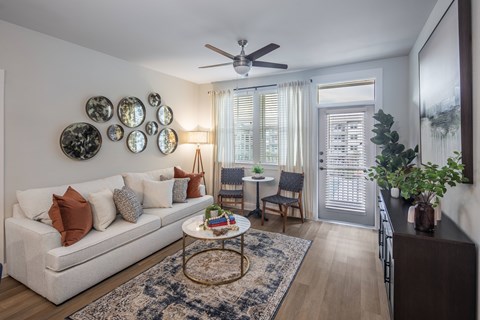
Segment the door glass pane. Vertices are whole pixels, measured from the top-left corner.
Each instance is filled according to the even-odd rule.
[[[355,113],[327,114],[327,124],[326,147],[326,181],[325,206],[330,209],[354,211],[354,212],[365,213],[366,207],[366,180],[364,177],[364,171],[367,163],[365,145],[365,112],[359,112]]]

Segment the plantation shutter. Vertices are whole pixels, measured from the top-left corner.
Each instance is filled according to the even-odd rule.
[[[365,213],[366,207],[366,180],[364,177],[364,171],[367,163],[365,145],[365,112],[356,112],[358,113],[327,114],[326,157],[326,164],[325,169],[327,170],[326,179],[326,207],[332,209],[353,211],[361,213]]]
[[[278,164],[278,94],[275,93],[260,94],[260,162],[264,164]]]
[[[234,117],[235,139],[235,162],[253,162],[253,95],[237,95],[234,99]]]

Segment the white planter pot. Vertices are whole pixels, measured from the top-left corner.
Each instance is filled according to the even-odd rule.
[[[398,188],[391,188],[390,193],[391,193],[391,197],[395,198],[399,198],[400,194],[400,189]]]

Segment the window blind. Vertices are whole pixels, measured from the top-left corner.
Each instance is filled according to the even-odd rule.
[[[260,162],[266,164],[278,164],[278,138],[279,134],[278,125],[278,94],[275,93],[260,94]]]
[[[234,114],[235,158],[235,162],[253,162],[253,106],[254,108],[253,99],[253,95],[239,95],[234,97]]]
[[[367,160],[365,146],[365,112],[360,112],[356,113],[327,114],[326,157],[326,207],[331,209],[352,211],[364,213],[366,209],[366,181],[364,177],[364,172]]]

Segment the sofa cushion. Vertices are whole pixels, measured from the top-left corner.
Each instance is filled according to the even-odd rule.
[[[187,202],[187,195],[188,183],[190,180],[190,178],[173,178],[174,182],[172,194],[173,198],[173,203],[183,203]],[[160,177],[160,181],[162,181],[171,180],[166,177],[162,175]]]
[[[201,183],[204,173],[198,173],[198,174],[186,172],[177,167],[174,167],[174,178],[190,178],[189,183],[188,181],[187,196],[189,198],[193,198],[202,197],[199,187]]]
[[[110,177],[81,183],[52,187],[30,189],[22,191],[18,190],[16,191],[17,199],[22,210],[27,217],[31,219],[40,221],[51,225],[51,221],[48,215],[48,211],[52,204],[52,194],[64,194],[68,187],[70,186],[79,192],[84,198],[88,197],[89,193],[97,192],[105,188],[107,188],[113,192],[115,188],[120,188],[125,184],[121,175],[117,175]]]
[[[116,207],[114,203],[113,197],[113,193],[108,189],[104,189],[100,191],[95,193],[90,193],[88,199],[90,203],[92,208],[93,222],[93,227],[99,231],[103,231],[115,220],[117,212]]]
[[[135,192],[136,195],[142,205],[144,196],[143,191],[143,180],[148,180],[159,181],[160,174],[173,179],[174,174],[173,167],[164,169],[160,169],[139,173],[135,173],[131,172],[122,174],[126,185]]]
[[[124,220],[118,215],[116,219],[105,231],[101,232],[93,230],[89,233],[80,241],[69,247],[61,247],[49,250],[46,255],[46,267],[51,270],[56,271],[61,271],[79,265],[114,249],[120,247],[160,228],[162,223],[158,217],[151,215],[142,215],[135,225]]]
[[[136,223],[138,219],[143,213],[143,209],[135,194],[131,189],[125,186],[121,189],[115,189],[113,195],[114,202],[117,209],[123,218],[125,220],[129,222]]]
[[[145,180],[143,181],[144,187],[144,199],[143,208],[171,208],[173,200],[173,192],[174,180],[170,179],[165,181],[155,181]]]
[[[71,187],[69,187],[63,196],[53,195],[52,205],[48,213],[54,228],[58,230],[61,235],[61,241],[63,246],[70,246],[82,239],[92,228],[92,212],[89,202]]]
[[[162,227],[166,226],[204,209],[209,205],[213,203],[213,196],[202,196],[204,197],[189,199],[188,203],[174,203],[172,208],[156,208],[144,209],[144,213],[154,215],[160,218],[162,222]]]

